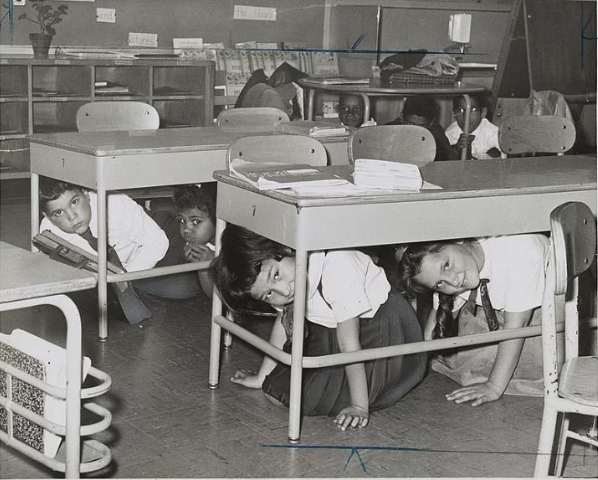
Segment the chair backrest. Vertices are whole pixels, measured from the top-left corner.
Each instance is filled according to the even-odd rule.
[[[432,134],[424,127],[409,125],[384,125],[380,126],[362,127],[355,130],[350,137],[348,143],[348,149],[349,163],[354,164],[355,160],[360,158],[393,161],[414,164],[422,166],[434,160],[436,153],[436,145]]]
[[[552,254],[551,261],[552,268],[547,272],[547,280],[545,300],[543,308],[547,307],[548,312],[543,312],[543,328],[549,328],[548,335],[543,334],[543,346],[545,355],[551,352],[555,355],[544,365],[557,371],[557,341],[554,332],[554,323],[565,321],[565,357],[570,358],[578,355],[579,318],[576,301],[566,303],[565,301],[577,296],[577,277],[592,266],[596,253],[596,224],[591,210],[585,203],[577,202],[566,202],[553,210],[550,217]]]
[[[550,153],[562,154],[571,149],[575,142],[576,132],[574,124],[565,117],[550,115],[521,115],[504,118],[499,128],[499,144],[501,151],[505,154]]]
[[[76,115],[76,122],[78,131],[83,132],[111,131],[120,130],[141,130],[158,129],[160,122],[159,115],[156,109],[152,106],[143,102],[127,101],[98,101],[96,102],[86,103],[79,108]]]
[[[311,137],[298,135],[267,135],[265,136],[255,136],[239,138],[230,145],[227,151],[227,169],[233,159],[240,158],[246,161],[257,162],[276,162],[292,164],[307,164],[317,166],[323,166],[327,164],[327,154],[323,145],[317,140]]]
[[[256,107],[254,108],[235,108],[223,111],[218,115],[217,124],[220,127],[225,128],[229,127],[234,128],[240,128],[244,130],[251,129],[260,129],[264,132],[264,127],[270,131],[272,126],[280,122],[289,121],[289,116],[283,111],[276,108],[266,107]]]

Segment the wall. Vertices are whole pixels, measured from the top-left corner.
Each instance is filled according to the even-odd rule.
[[[158,34],[158,48],[172,48],[172,37],[200,37],[209,43],[221,42],[230,47],[236,42],[254,40],[264,42],[303,42],[309,48],[321,48],[323,35],[324,0],[244,0],[235,2],[228,0],[97,0],[93,2],[64,2],[69,8],[69,13],[57,27],[57,32],[52,46],[69,46],[126,47],[129,32]],[[236,20],[232,19],[234,4],[277,8],[277,18],[276,22],[264,21]],[[33,12],[28,0],[26,6],[14,6],[14,45],[29,45],[28,34],[35,31],[35,25],[27,21],[17,21],[18,16],[25,11]],[[96,18],[96,8],[116,8],[116,23],[97,23]],[[4,22],[0,34],[0,45],[11,45],[8,26]],[[52,1],[55,6],[60,1]]]

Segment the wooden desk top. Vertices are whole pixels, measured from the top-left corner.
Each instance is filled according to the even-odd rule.
[[[263,195],[300,207],[308,207],[373,203],[404,202],[511,195],[516,194],[530,194],[587,190],[597,190],[597,163],[595,157],[585,156],[546,156],[542,157],[499,159],[480,161],[456,161],[432,162],[421,168],[423,178],[427,181],[442,187],[442,190],[424,190],[417,192],[396,191],[390,194],[363,195],[348,197],[300,197],[288,191],[280,190],[262,191]],[[226,171],[215,171],[214,178],[218,181],[235,185],[247,190],[257,190],[245,182],[230,176]],[[326,167],[345,177],[351,173],[353,167],[349,165]],[[594,210],[596,205],[589,205]]]
[[[254,128],[243,129],[242,127],[229,128],[209,127],[190,127],[188,128],[130,131],[76,132],[49,134],[41,134],[30,136],[30,142],[99,157],[104,156],[170,153],[181,152],[224,150],[236,139],[247,136],[268,135],[275,133],[271,131],[256,132]],[[319,139],[324,143],[331,143],[346,142],[347,137]]]
[[[405,96],[426,94],[431,95],[447,95],[454,96],[466,94],[482,93],[488,90],[485,86],[476,84],[460,83],[453,85],[396,85],[392,87],[375,87],[365,84],[323,84],[319,82],[311,81],[307,78],[298,80],[299,84],[304,87],[324,90],[334,92],[362,93],[372,96],[405,95]]]
[[[2,270],[0,277],[0,303],[66,293],[94,288],[97,283],[96,276],[91,272],[74,268],[50,259],[46,254],[31,252],[4,242],[0,242],[0,263]]]

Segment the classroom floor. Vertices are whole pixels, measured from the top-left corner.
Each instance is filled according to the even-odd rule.
[[[392,408],[372,414],[369,426],[362,430],[339,432],[330,418],[304,417],[300,444],[293,446],[287,442],[287,411],[268,403],[259,390],[250,390],[231,383],[228,379],[237,368],[256,369],[260,362],[260,354],[236,339],[232,350],[223,353],[220,389],[207,389],[210,319],[210,303],[204,295],[188,301],[170,301],[143,297],[154,317],[134,327],[116,318],[110,319],[108,340],[104,343],[98,341],[95,305],[89,293],[73,295],[81,310],[83,325],[83,353],[91,358],[92,364],[112,377],[113,385],[110,391],[96,400],[113,413],[113,426],[95,437],[112,448],[113,463],[105,469],[87,476],[121,478],[250,477],[531,477],[533,473],[543,403],[541,398],[505,396],[498,401],[475,408],[446,402],[443,395],[456,387],[452,381],[433,372],[413,391]],[[0,329],[4,334],[18,326],[63,345],[64,323],[54,306],[2,313]],[[0,239],[28,249],[29,207],[27,197],[2,199],[0,214]],[[11,448],[0,445],[0,478],[49,478],[62,476],[36,464]],[[594,478],[598,477],[598,453],[575,443],[566,461],[565,477]],[[259,334],[267,335],[269,324],[260,322],[254,326]]]

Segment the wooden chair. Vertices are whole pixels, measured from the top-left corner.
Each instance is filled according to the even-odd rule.
[[[254,108],[235,108],[223,111],[218,115],[217,122],[218,127],[226,129],[242,130],[248,132],[271,132],[273,125],[282,122],[290,121],[288,115],[283,111],[276,108],[266,107],[256,107]]]
[[[261,136],[242,137],[233,142],[228,148],[226,160],[228,169],[231,159],[240,158],[246,161],[257,162],[278,162],[291,164],[300,163],[318,166],[323,166],[327,164],[327,154],[325,149],[319,141],[311,137],[298,135],[267,135]]]
[[[160,120],[157,110],[152,106],[143,102],[127,101],[98,101],[84,104],[78,110],[76,116],[76,123],[79,132],[113,131],[124,130],[155,130],[159,128]],[[145,207],[150,210],[150,203],[153,198],[171,198],[174,191],[173,187],[148,187],[150,188],[133,189],[127,190],[127,195],[137,200],[145,200]]]
[[[558,414],[562,412],[562,422],[554,474],[561,475],[567,437],[598,447],[598,441],[589,435],[583,435],[569,429],[568,414],[573,413],[598,417],[598,356],[579,357],[579,316],[574,302],[564,303],[576,293],[577,277],[592,265],[596,252],[596,224],[591,210],[586,204],[579,202],[568,202],[554,209],[550,216],[552,252],[542,310],[542,328],[544,383],[544,408],[535,469],[535,477],[547,477],[549,470]],[[557,350],[556,322],[565,322],[565,361],[559,374],[559,356]]]
[[[142,102],[128,101],[98,101],[84,104],[78,110],[76,116],[77,131],[84,132],[110,131],[123,130],[141,130],[158,129],[160,122],[159,114],[153,106]]]
[[[436,145],[432,134],[424,127],[409,125],[384,125],[380,126],[363,127],[356,129],[351,135],[348,142],[348,154],[350,164],[354,164],[356,159],[372,159],[392,161],[414,164],[422,166],[434,160],[436,153]]]
[[[572,148],[576,138],[576,132],[574,124],[568,118],[551,115],[521,115],[504,118],[499,128],[499,145],[504,159],[508,155],[536,153],[554,153],[561,155]]]

